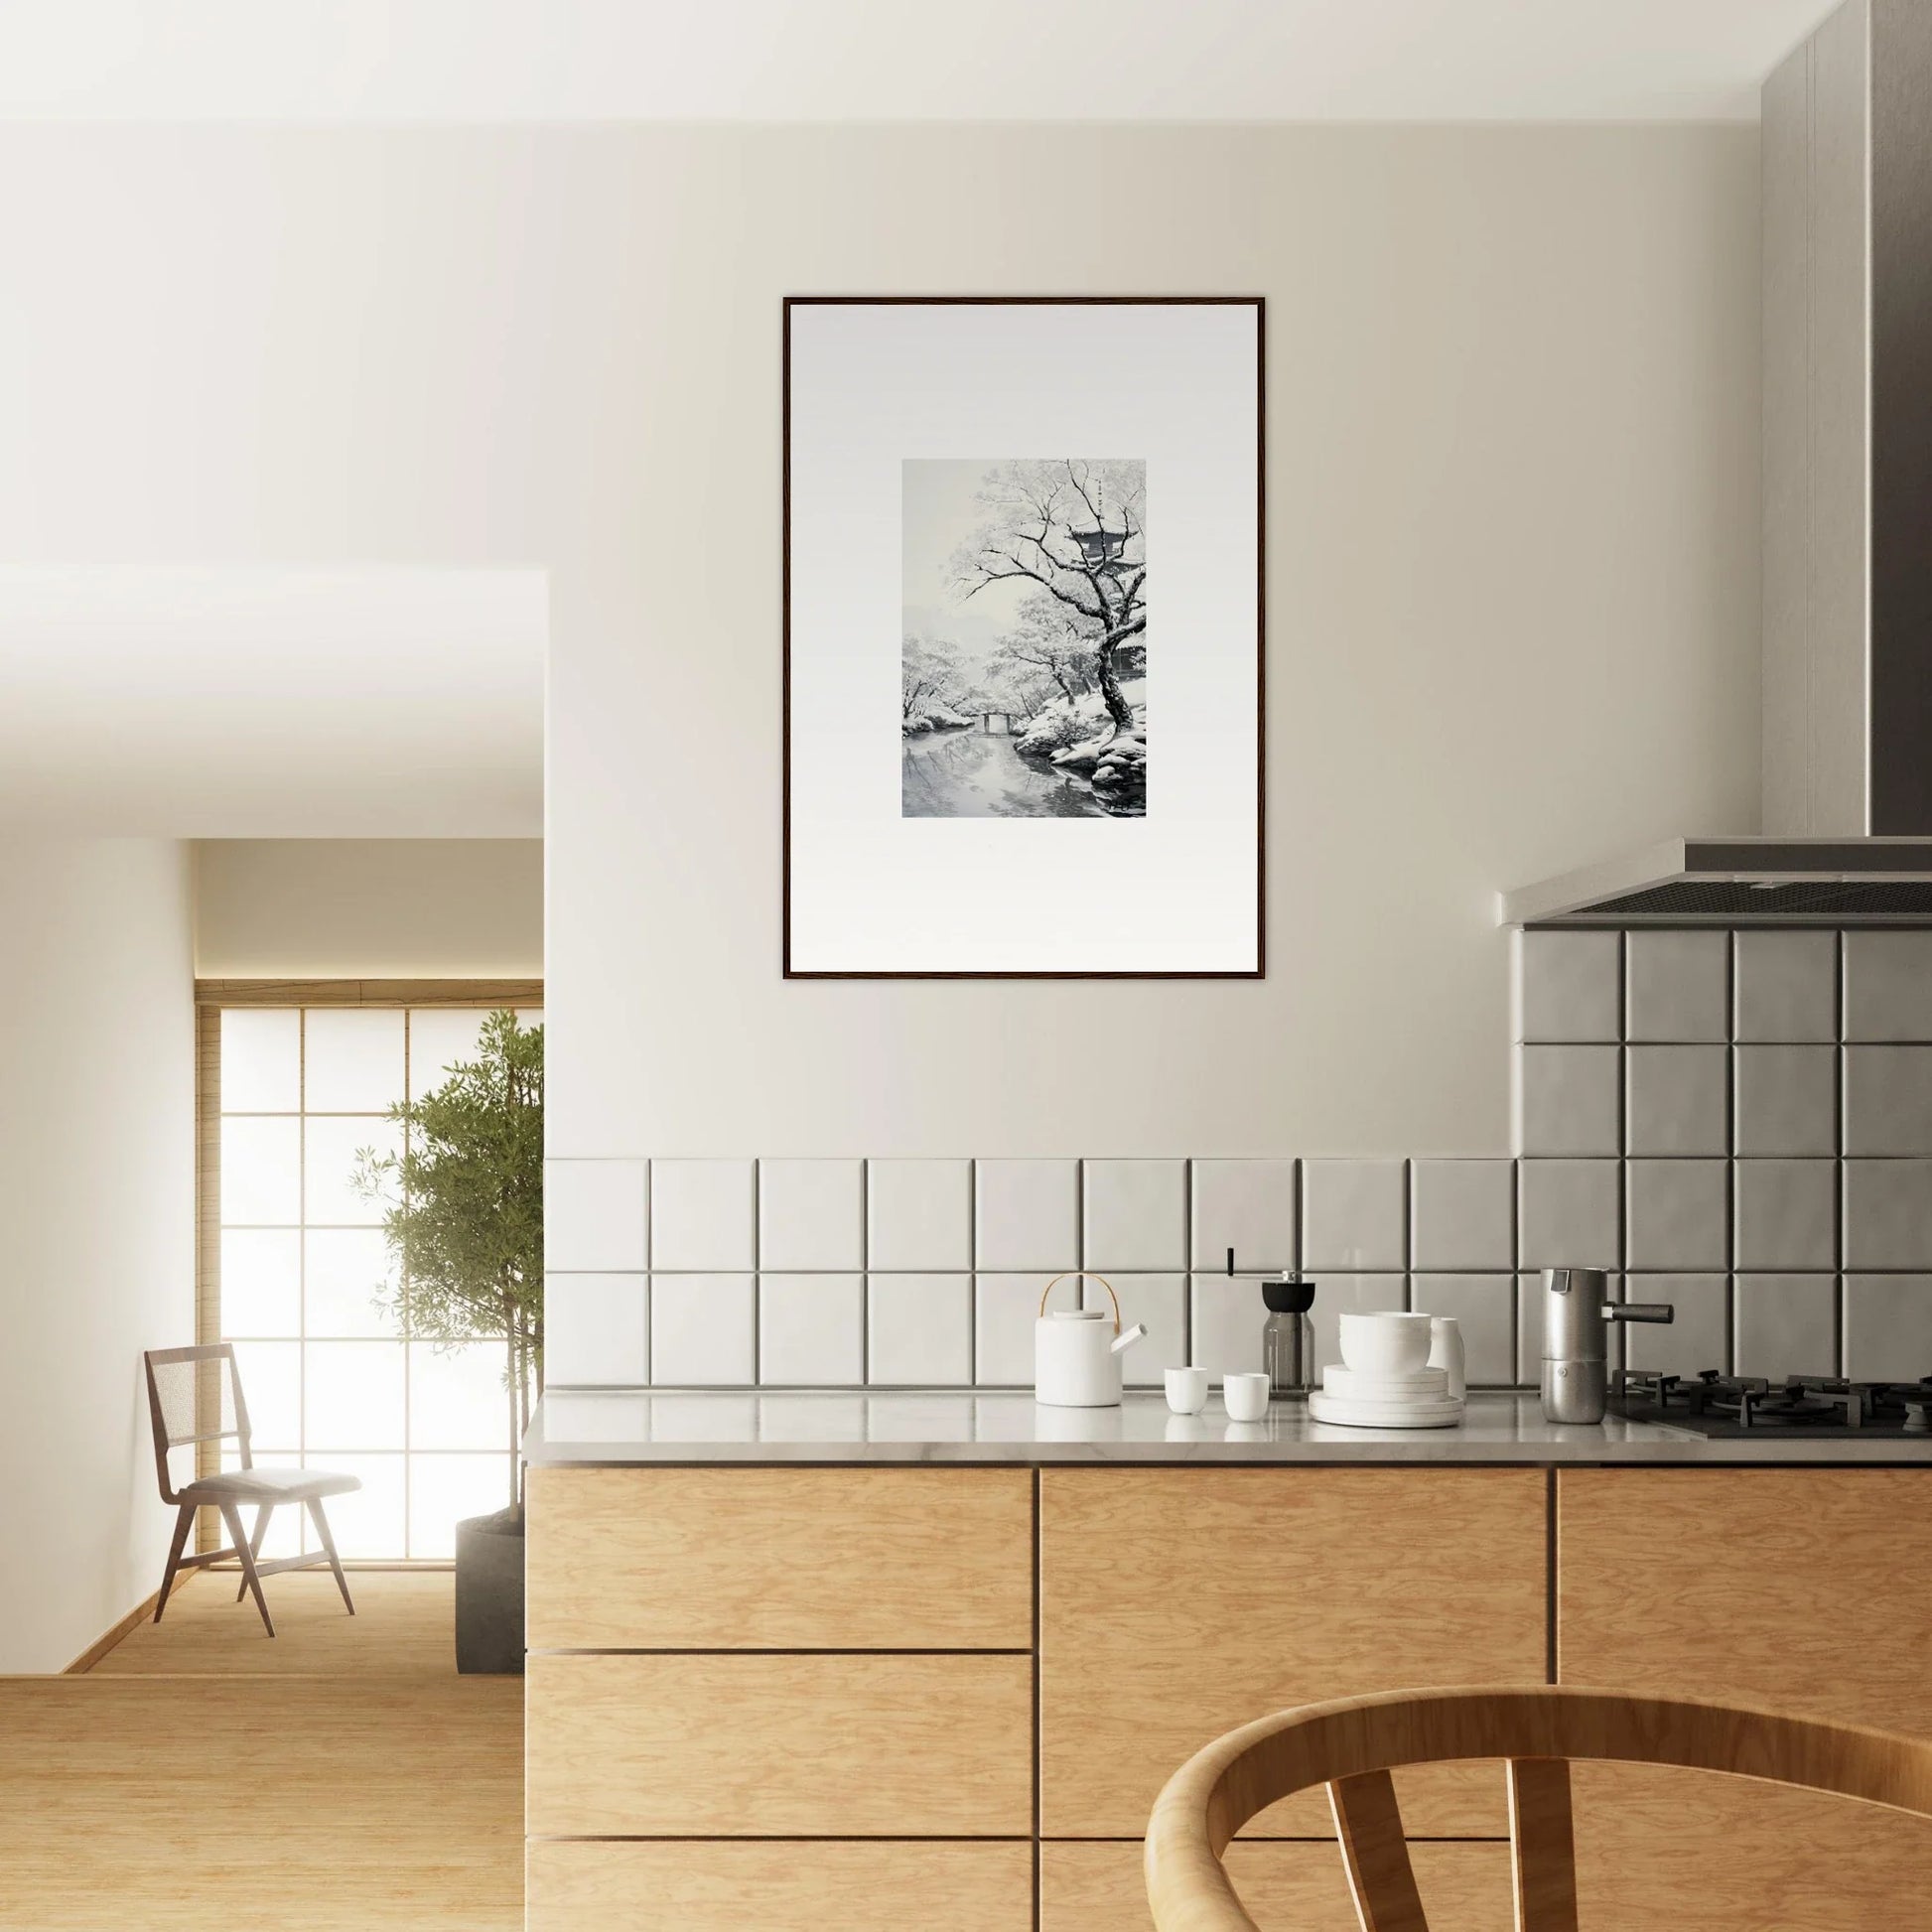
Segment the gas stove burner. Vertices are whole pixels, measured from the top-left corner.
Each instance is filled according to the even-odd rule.
[[[1835,1435],[1850,1430],[1882,1435],[1932,1435],[1932,1377],[1913,1383],[1863,1383],[1837,1377],[1793,1376],[1778,1378],[1732,1376],[1711,1368],[1691,1379],[1656,1371],[1621,1370],[1615,1378],[1616,1408],[1625,1418],[1669,1423],[1709,1437],[1737,1435],[1757,1430],[1813,1436]]]

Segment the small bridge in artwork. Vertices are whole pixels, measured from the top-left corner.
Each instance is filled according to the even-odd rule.
[[[1011,725],[1010,714],[1003,712],[988,712],[983,714],[982,730],[984,734],[1011,734]]]

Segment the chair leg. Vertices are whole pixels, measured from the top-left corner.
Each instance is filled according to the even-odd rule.
[[[342,1565],[319,1497],[308,1498],[308,1506],[347,1611],[351,1616],[355,1613]]]
[[[189,1502],[183,1502],[180,1507],[162,1584],[157,1598],[153,1621],[157,1623],[161,1620],[179,1568],[186,1541],[194,1521],[197,1505]]]
[[[255,1565],[253,1552],[243,1532],[239,1508],[234,1503],[223,1503],[221,1510],[241,1565],[245,1586],[252,1590],[267,1633],[271,1638],[276,1634]]]
[[[251,1555],[259,1561],[265,1537],[265,1533],[274,1505],[273,1503],[263,1503],[258,1506],[256,1522],[250,1542]],[[240,1602],[247,1588],[247,1580],[245,1575],[237,1589],[235,1601]]]

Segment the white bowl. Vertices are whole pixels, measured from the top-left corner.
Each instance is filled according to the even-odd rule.
[[[1429,1314],[1387,1311],[1343,1312],[1339,1316],[1340,1347],[1344,1363],[1359,1375],[1377,1377],[1407,1375],[1423,1369],[1428,1364],[1432,1335],[1432,1318]]]

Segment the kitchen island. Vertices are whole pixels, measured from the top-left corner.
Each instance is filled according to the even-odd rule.
[[[1259,1425],[1170,1416],[1159,1396],[1130,1396],[1119,1411],[1043,1411],[1025,1394],[703,1392],[552,1392],[529,1439],[528,1822],[532,1932],[922,1927],[934,1932],[1093,1932],[1144,1927],[1138,1841],[1159,1785],[1191,1752],[1229,1726],[1287,1704],[1429,1684],[1566,1682],[1751,1703],[1932,1733],[1932,1441],[1709,1441],[1660,1425],[1546,1426],[1534,1398],[1476,1395],[1459,1430],[1359,1433],[1280,1407]],[[1580,1874],[1594,1928],[1877,1921],[1932,1863],[1926,1826],[1830,1799],[1686,1773],[1591,1765],[1578,1770]],[[1398,1775],[1405,1819],[1435,1932],[1510,1922],[1507,1822],[1500,1768],[1473,1764]],[[1262,1925],[1342,1931],[1355,1923],[1325,1810],[1305,1794],[1257,1817],[1231,1852],[1231,1868]]]

